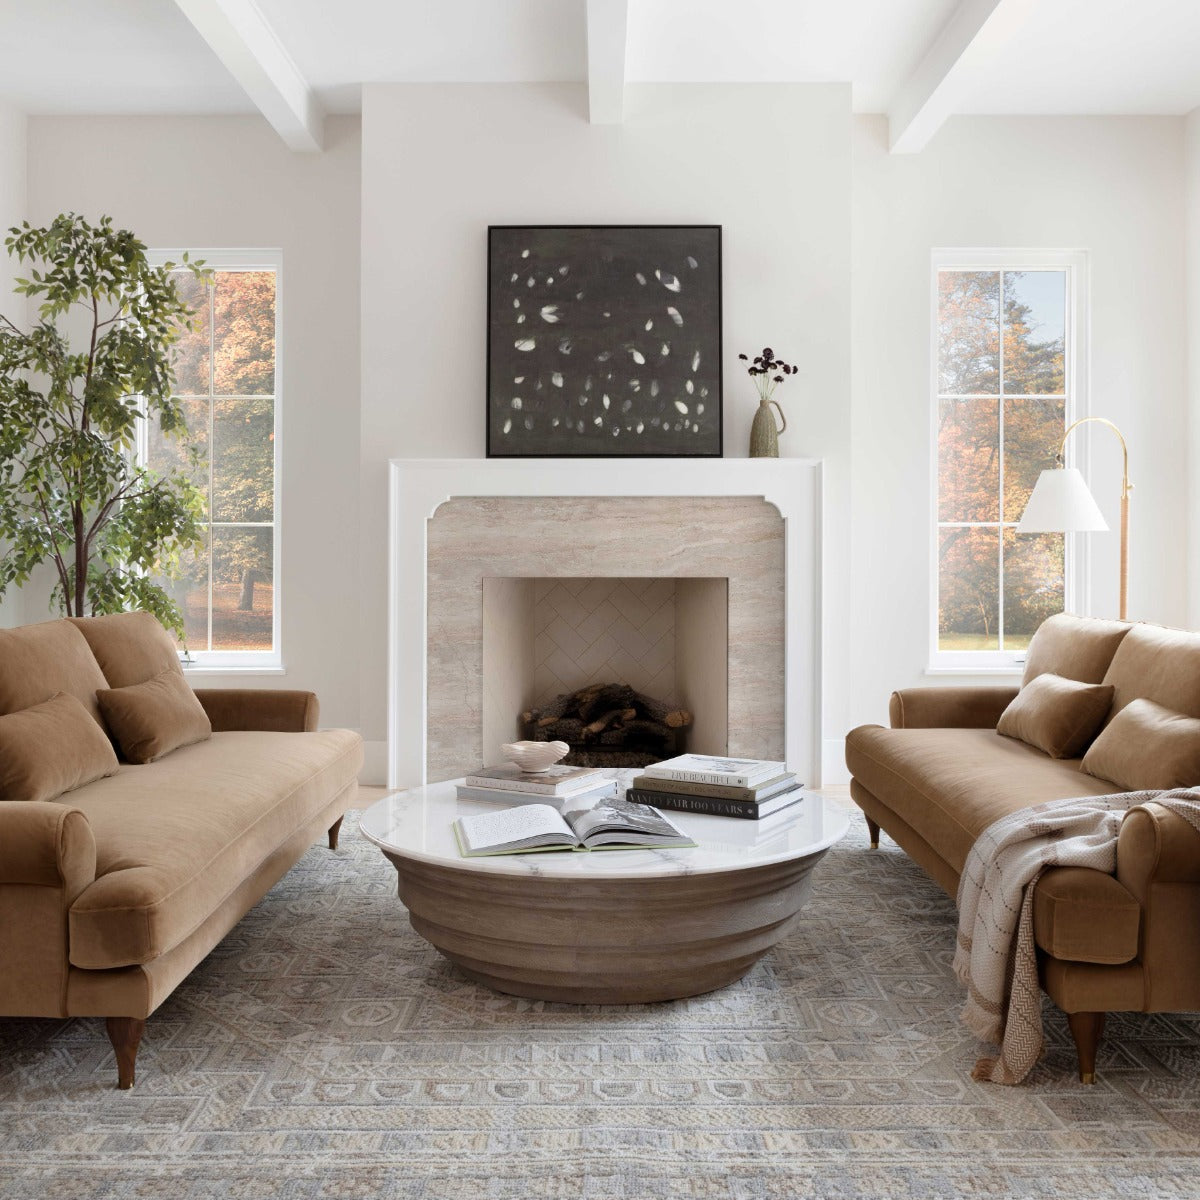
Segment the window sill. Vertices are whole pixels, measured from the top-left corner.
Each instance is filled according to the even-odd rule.
[[[209,676],[228,675],[257,676],[284,676],[287,672],[283,666],[229,666],[190,664],[181,664],[185,675]]]
[[[927,676],[990,676],[1016,678],[1022,677],[1024,670],[1023,663],[1012,666],[980,666],[976,667],[968,666],[957,667],[943,666],[927,666],[922,673]]]

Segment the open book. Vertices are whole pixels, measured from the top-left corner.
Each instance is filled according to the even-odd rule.
[[[656,809],[619,798],[610,798],[590,806],[560,811],[548,804],[528,804],[496,812],[456,818],[453,828],[460,852],[465,857],[566,850],[691,847],[697,844]]]

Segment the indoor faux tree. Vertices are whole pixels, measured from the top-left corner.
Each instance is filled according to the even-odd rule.
[[[18,322],[0,315],[0,593],[25,582],[40,563],[51,561],[58,575],[51,602],[67,615],[84,616],[142,608],[182,635],[182,616],[175,602],[152,578],[178,574],[181,554],[200,547],[205,498],[181,469],[158,473],[139,463],[136,451],[140,424],[155,422],[168,437],[187,438],[181,406],[173,395],[172,346],[191,321],[191,312],[177,291],[172,271],[202,272],[198,263],[151,265],[142,242],[104,216],[95,226],[73,213],[61,215],[45,228],[13,227],[4,245],[27,268],[27,278],[17,279],[16,293],[37,301],[36,317],[27,333]]]

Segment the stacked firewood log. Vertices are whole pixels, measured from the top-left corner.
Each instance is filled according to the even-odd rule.
[[[641,766],[677,753],[677,733],[692,723],[692,713],[646,696],[623,684],[597,684],[555,697],[552,701],[524,712],[522,718],[527,738],[542,741],[564,741],[573,749],[564,761],[568,764],[586,766]]]

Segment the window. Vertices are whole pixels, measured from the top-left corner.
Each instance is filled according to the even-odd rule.
[[[186,560],[181,578],[165,582],[184,614],[186,660],[201,668],[274,668],[280,666],[279,527],[279,371],[278,354],[280,257],[277,252],[189,251],[193,260],[203,260],[213,277],[206,283],[180,271],[179,290],[197,312],[194,330],[185,334],[175,346],[176,386],[192,441],[203,454],[192,475],[207,499],[203,550]],[[164,438],[158,428],[148,428],[143,452],[150,467],[186,466],[186,456],[179,442]],[[179,260],[179,252],[163,253],[159,260]]]
[[[1019,534],[1015,527],[1041,471],[1053,465],[1067,422],[1078,414],[1084,357],[1082,350],[1085,259],[1081,254],[1037,252],[947,252],[934,255],[935,487],[932,664],[935,668],[1009,668],[1016,665],[1041,621],[1078,601],[1071,593],[1076,556],[1061,534]]]

